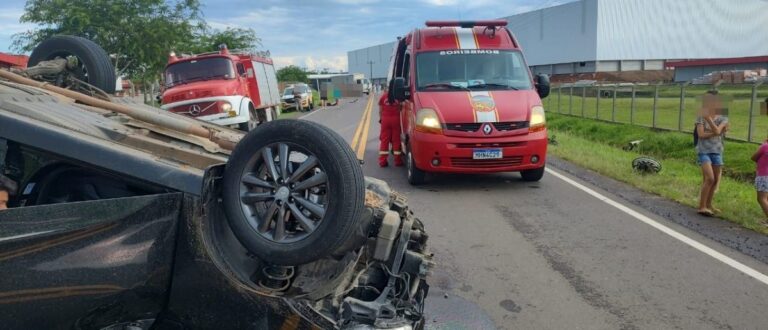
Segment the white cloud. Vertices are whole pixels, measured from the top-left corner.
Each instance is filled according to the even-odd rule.
[[[333,72],[343,71],[347,71],[347,60],[345,55],[338,55],[334,56],[277,56],[272,58],[277,68],[293,65],[305,68],[309,70],[319,70],[328,69]]]

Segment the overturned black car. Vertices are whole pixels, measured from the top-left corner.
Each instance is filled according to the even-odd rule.
[[[127,101],[84,102],[81,98],[24,80],[0,79],[0,171],[19,184],[7,210],[0,211],[0,323],[4,329],[295,329],[422,329],[424,302],[428,289],[425,278],[432,264],[425,229],[409,209],[405,199],[381,181],[364,177],[354,154],[340,136],[322,125],[304,121],[281,120],[264,123],[248,135]]]

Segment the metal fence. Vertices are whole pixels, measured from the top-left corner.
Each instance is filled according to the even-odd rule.
[[[611,84],[564,84],[552,86],[550,96],[544,99],[544,106],[547,111],[597,120],[635,125],[682,132],[692,132],[700,105],[699,98],[709,90],[717,90],[727,103],[728,115],[731,126],[728,137],[733,139],[754,142],[763,142],[768,136],[768,116],[765,108],[768,101],[768,82],[757,82],[752,84],[719,84],[707,85],[675,84],[633,84],[629,83]]]

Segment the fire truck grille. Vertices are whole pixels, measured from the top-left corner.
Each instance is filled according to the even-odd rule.
[[[170,111],[176,113],[186,115],[193,117],[205,116],[220,113],[220,105],[215,101],[210,102],[203,102],[184,105],[175,107],[170,109]]]
[[[452,166],[456,167],[465,168],[488,168],[505,167],[514,166],[522,164],[523,158],[522,156],[512,156],[508,157],[505,157],[501,159],[474,159],[470,157],[450,157]]]
[[[515,130],[528,127],[528,121],[518,121],[516,122],[499,122],[493,123],[493,125],[497,131],[508,131]]]
[[[489,143],[459,143],[455,144],[456,148],[493,148],[516,147],[526,146],[527,142],[523,141],[521,142],[511,142]]]
[[[459,131],[466,132],[476,132],[481,127],[482,123],[449,123],[451,124],[446,124],[446,129],[449,130]]]

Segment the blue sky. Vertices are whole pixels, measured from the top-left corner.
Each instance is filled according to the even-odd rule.
[[[252,27],[262,40],[262,48],[270,50],[277,66],[293,64],[313,69],[346,70],[346,51],[391,41],[414,27],[422,26],[424,21],[432,19],[485,19],[502,17],[564,3],[569,0],[249,0],[230,0],[210,1],[202,0],[204,18],[214,28],[237,27]],[[19,24],[19,17],[23,14],[24,0],[3,0],[0,4],[0,52],[9,52],[12,34],[34,28],[33,24]]]

